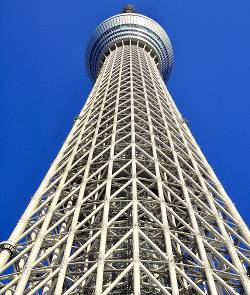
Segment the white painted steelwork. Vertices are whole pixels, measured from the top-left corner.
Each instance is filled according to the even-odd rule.
[[[57,157],[9,239],[0,245],[0,294],[44,294],[87,294],[103,295],[110,294],[169,294],[210,294],[214,295],[235,294],[250,294],[249,270],[250,260],[250,233],[231,200],[226,194],[191,134],[187,125],[175,105],[164,83],[156,61],[157,51],[141,40],[125,36],[125,40],[117,40],[106,53],[98,77],[83,109],[78,116],[70,133]]]

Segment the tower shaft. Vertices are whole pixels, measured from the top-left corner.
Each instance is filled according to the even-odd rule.
[[[83,109],[78,116],[70,133],[62,148],[9,240],[1,244],[0,262],[2,274],[0,278],[0,294],[56,294],[93,294],[97,295],[116,294],[213,294],[250,294],[249,270],[250,242],[249,230],[225,192],[192,136],[185,121],[176,107],[161,77],[156,53],[140,40],[127,39],[113,44],[105,54],[98,77]]]

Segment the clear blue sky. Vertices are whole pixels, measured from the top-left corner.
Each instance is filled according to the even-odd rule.
[[[85,48],[91,33],[102,20],[119,12],[126,1],[112,0],[105,1],[65,0],[28,0],[24,1],[12,0],[1,0],[0,5],[0,88],[1,103],[0,114],[1,126],[0,150],[1,176],[0,240],[6,239],[35,191],[69,131],[92,86],[87,76],[83,61]],[[247,223],[250,224],[250,183],[250,138],[249,134],[250,120],[250,0],[212,0],[208,1],[194,0],[176,0],[136,1],[132,3],[137,7],[138,11],[158,21],[168,33],[173,44],[175,59],[175,67],[168,84],[171,93],[183,115],[189,122],[189,126],[209,161]]]

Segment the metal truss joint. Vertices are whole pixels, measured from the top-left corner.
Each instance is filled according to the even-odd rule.
[[[15,244],[9,241],[4,241],[0,243],[0,253],[5,250],[6,252],[7,250],[10,254],[10,258],[11,258],[15,257],[18,253],[17,249],[16,248]]]

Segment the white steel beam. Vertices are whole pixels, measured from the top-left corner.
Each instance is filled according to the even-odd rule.
[[[166,88],[159,70],[161,61],[155,50],[141,39],[126,38],[112,42],[100,62],[102,66],[93,89],[62,148],[9,239],[0,245],[0,294],[45,294],[91,294],[100,295],[161,294],[174,295],[195,293],[201,295],[243,294],[250,295],[250,237],[249,230],[224,190],[204,157]]]

